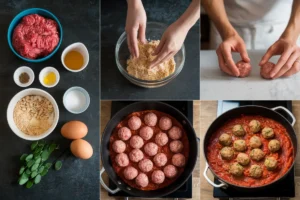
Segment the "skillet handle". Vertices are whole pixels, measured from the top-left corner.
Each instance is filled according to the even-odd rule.
[[[282,106],[280,106],[272,108],[273,111],[282,110],[286,112],[292,119],[291,125],[294,126],[294,125],[296,121],[295,117],[294,116],[289,110]]]
[[[103,186],[105,190],[112,194],[114,194],[120,191],[120,190],[121,189],[117,188],[114,190],[110,189],[105,183],[102,178],[102,174],[106,171],[105,170],[103,166],[102,169],[100,171],[100,182],[102,186],[102,188]]]
[[[212,181],[211,181],[207,175],[207,172],[209,168],[208,164],[206,162],[206,166],[204,171],[203,174],[205,178],[209,183],[210,184],[214,187],[219,188],[226,186],[228,185],[224,183],[218,184],[216,184]]]

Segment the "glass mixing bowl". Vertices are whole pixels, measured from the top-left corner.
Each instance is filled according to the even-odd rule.
[[[185,59],[185,49],[184,44],[182,47],[177,53],[174,57],[176,64],[175,70],[174,73],[167,77],[163,79],[152,81],[138,79],[128,74],[127,69],[127,59],[129,59],[130,55],[128,48],[126,36],[126,32],[124,32],[120,37],[117,42],[115,52],[115,57],[117,66],[122,75],[126,78],[131,82],[136,85],[147,88],[155,88],[160,87],[168,83],[176,77],[178,76],[178,75],[181,71],[184,65]],[[148,41],[153,40],[160,40],[164,32],[167,28],[167,25],[161,23],[153,22],[148,22],[147,24],[146,33],[146,37]]]

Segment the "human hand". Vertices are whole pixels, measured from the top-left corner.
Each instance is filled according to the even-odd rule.
[[[259,64],[261,66],[268,62],[271,57],[275,55],[281,55],[277,63],[274,67],[269,73],[269,76],[274,79],[275,79],[282,76],[290,76],[300,71],[300,58],[299,60],[300,55],[300,49],[293,40],[290,40],[285,38],[281,38],[273,44],[267,51],[265,55],[263,57]]]
[[[218,58],[219,66],[222,71],[232,76],[236,76],[236,77],[240,76],[240,73],[232,57],[232,52],[239,52],[243,61],[246,62],[250,62],[250,59],[247,52],[245,44],[243,40],[238,34],[234,34],[223,39],[223,41],[220,45],[216,51]]]
[[[146,27],[147,17],[142,3],[140,0],[134,1],[130,1],[128,0],[128,6],[126,22],[126,28],[125,28],[127,36],[127,41],[128,47],[130,52],[133,57],[139,57],[138,40],[138,39],[143,43],[147,42],[146,41],[146,35],[145,37]]]

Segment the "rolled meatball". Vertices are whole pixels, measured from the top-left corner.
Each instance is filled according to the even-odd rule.
[[[271,70],[274,68],[275,64],[270,62],[269,62],[265,63],[265,64],[261,66],[260,74],[262,78],[267,79],[271,79],[270,74]]]
[[[252,165],[250,168],[249,172],[251,177],[256,178],[260,178],[262,175],[263,171],[261,166],[257,165]]]
[[[126,127],[123,127],[119,129],[118,132],[118,136],[121,140],[126,141],[131,137],[131,133],[130,129]]]
[[[167,156],[163,153],[159,153],[156,155],[155,156],[153,160],[154,164],[159,167],[165,166],[167,162]]]
[[[262,129],[262,136],[266,139],[270,139],[274,137],[274,132],[272,128],[266,127]]]
[[[159,123],[159,127],[163,130],[165,131],[170,129],[172,126],[172,120],[168,117],[163,116],[163,117],[160,118]]]
[[[174,154],[172,158],[172,163],[174,166],[181,167],[185,166],[185,158],[183,154],[177,153],[178,154]]]
[[[153,183],[158,184],[159,184],[163,183],[165,179],[165,175],[163,171],[159,170],[155,170],[155,172],[154,170],[151,176],[151,179]]]
[[[264,164],[267,169],[267,170],[271,171],[276,169],[277,167],[277,160],[273,157],[267,157],[264,162]]]
[[[160,146],[163,146],[167,144],[168,142],[168,137],[166,133],[160,132],[157,134],[156,133],[155,139],[155,143]]]
[[[125,178],[125,179],[130,180],[132,180],[137,177],[138,173],[138,170],[131,166],[129,166],[125,168],[123,172],[123,174]]]
[[[156,155],[158,151],[158,148],[157,144],[153,143],[154,142],[151,142],[147,143],[144,147],[144,151],[147,155],[152,156]]]
[[[133,162],[137,162],[141,161],[144,157],[144,156],[143,152],[139,149],[133,149],[129,154],[129,159]]]
[[[234,151],[235,150],[241,152],[246,151],[247,147],[245,140],[235,140],[233,144]]]
[[[144,143],[143,139],[139,136],[137,135],[135,135],[131,137],[130,142],[130,146],[133,148],[137,149],[141,148],[144,144]]]
[[[182,131],[179,127],[175,126],[173,126],[168,132],[169,137],[174,140],[179,140],[182,136]]]
[[[235,176],[242,176],[244,171],[244,168],[238,163],[236,162],[230,165],[229,173]]]
[[[261,129],[261,125],[259,121],[257,120],[251,120],[249,124],[250,128],[250,130],[254,133],[256,133],[260,131]]]
[[[240,153],[238,154],[236,159],[238,163],[244,166],[248,165],[250,163],[250,159],[248,155],[245,153]]]
[[[140,130],[139,134],[144,140],[148,140],[152,138],[153,134],[153,129],[148,126],[144,126],[146,127],[142,127]]]
[[[254,149],[255,148],[260,148],[262,144],[260,137],[256,136],[252,136],[250,139],[249,143],[250,147]]]
[[[245,135],[245,131],[242,125],[236,124],[238,125],[234,125],[232,129],[233,134],[239,137],[240,137]]]
[[[234,154],[234,150],[230,147],[223,147],[220,152],[222,159],[227,160],[231,160],[233,158]]]
[[[273,139],[269,142],[268,147],[271,152],[275,152],[279,150],[280,150],[281,146],[280,147],[280,142],[278,140],[274,139]]]
[[[232,139],[230,135],[225,133],[223,133],[219,138],[219,143],[224,146],[228,146],[232,143]]]
[[[170,150],[174,153],[180,153],[183,149],[183,144],[182,142],[178,140],[175,140],[171,142],[169,146],[170,146]]]
[[[241,61],[237,62],[236,65],[240,73],[240,76],[238,77],[242,78],[246,77],[250,75],[251,71],[252,68],[250,63],[246,62],[245,63],[242,59]]]
[[[168,178],[174,178],[176,176],[178,172],[176,167],[172,165],[167,165],[164,169],[165,176]]]
[[[152,170],[153,166],[153,164],[151,160],[149,159],[144,159],[140,161],[138,165],[139,167],[142,172],[148,172]]]
[[[127,154],[123,153],[119,153],[121,154],[118,154],[115,158],[116,163],[121,167],[125,167],[128,166],[129,162],[129,160]]]
[[[147,113],[144,117],[144,121],[146,125],[151,126],[155,126],[157,123],[157,118],[156,114],[152,113]]]
[[[131,130],[138,130],[140,127],[142,123],[140,118],[136,116],[132,116],[128,121],[128,125]]]
[[[117,153],[123,153],[126,149],[126,144],[121,140],[116,140],[112,145],[112,149]]]
[[[136,177],[135,182],[136,184],[141,187],[145,187],[148,186],[149,182],[148,176],[146,174],[142,173],[141,173]]]
[[[252,160],[259,161],[264,158],[265,154],[261,149],[256,149],[258,148],[251,150],[250,155],[250,156]]]

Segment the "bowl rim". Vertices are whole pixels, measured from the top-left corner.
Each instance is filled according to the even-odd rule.
[[[59,119],[59,108],[56,101],[51,94],[41,89],[35,88],[29,88],[20,91],[13,96],[10,101],[7,108],[7,117],[8,124],[12,132],[17,136],[25,140],[34,141],[43,139],[50,135],[55,129],[57,126]],[[13,105],[13,99],[18,98],[16,97],[22,93],[29,92],[33,92],[31,91],[39,92],[43,94],[44,95],[40,95],[43,96],[49,100],[50,100],[53,106],[55,114],[54,120],[52,126],[44,133],[40,135],[36,136],[27,136],[25,133],[22,135],[16,132],[14,127],[12,127],[12,124],[15,124],[14,120],[8,117],[11,110],[10,109]],[[17,128],[19,131],[23,133],[22,131]],[[14,109],[13,107],[12,111],[13,113],[13,109]]]
[[[39,8],[28,8],[30,9],[26,9],[17,14],[12,20],[9,25],[7,33],[7,38],[8,44],[10,48],[16,56],[26,61],[34,63],[42,62],[48,59],[54,55],[58,50],[59,49],[62,42],[63,36],[63,31],[62,26],[60,22],[56,16],[51,12],[45,9]],[[11,27],[17,22],[17,18],[21,18],[20,19],[30,14],[25,15],[23,14],[26,12],[32,12],[31,14],[35,14],[36,11],[39,11],[44,12],[48,14],[52,17],[53,21],[54,19],[58,25],[59,29],[59,33],[60,37],[59,42],[53,51],[48,55],[42,58],[36,59],[29,59],[22,56],[17,52],[16,51],[12,45],[12,35],[14,30],[16,26],[15,27]]]
[[[186,54],[184,42],[181,48],[181,49],[177,52],[182,51],[183,56],[183,60],[179,66],[177,68],[175,65],[175,70],[173,74],[169,75],[169,76],[159,80],[145,80],[139,79],[129,74],[122,66],[119,61],[119,57],[118,53],[121,45],[126,39],[126,31],[124,31],[119,38],[116,44],[115,51],[115,58],[117,66],[120,72],[127,78],[133,79],[135,82],[139,82],[147,84],[157,84],[167,82],[171,80],[177,76],[182,70],[185,63],[185,60]],[[147,26],[152,24],[157,25],[164,26],[166,29],[167,25],[166,24],[158,22],[147,22]]]
[[[43,86],[47,88],[52,88],[56,86],[58,84],[60,80],[60,75],[59,71],[55,68],[51,66],[46,66],[48,67],[45,67],[40,71],[39,76],[39,81],[41,84]],[[44,75],[46,70],[48,70],[55,73],[56,77],[56,82],[52,85],[50,85],[50,86],[43,83],[42,79],[42,75]]]
[[[90,96],[88,92],[83,88],[78,86],[74,86],[72,87],[71,87],[67,90],[65,92],[63,96],[63,104],[66,110],[73,114],[80,114],[86,111],[90,105]],[[85,106],[82,110],[78,111],[74,111],[67,108],[65,101],[67,95],[70,91],[74,91],[72,90],[78,90],[82,92],[85,96],[87,101]]]
[[[26,66],[21,66],[19,67],[14,71],[13,78],[16,85],[23,88],[28,87],[34,82],[35,78],[35,74],[34,72],[30,67]],[[16,76],[18,71],[22,70],[20,69],[24,69],[29,72],[31,73],[27,74],[32,78],[31,81],[30,81],[27,83],[23,84],[16,81],[15,78],[17,78]]]

